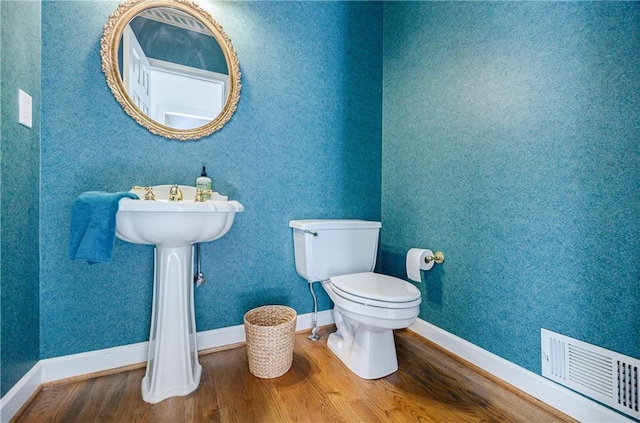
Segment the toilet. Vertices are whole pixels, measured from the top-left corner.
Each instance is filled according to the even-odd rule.
[[[333,314],[337,331],[329,336],[327,346],[352,372],[364,379],[377,379],[395,372],[398,366],[393,334],[393,330],[407,327],[414,323],[418,315],[421,301],[420,291],[413,285],[401,279],[373,272],[376,263],[379,233],[382,223],[362,220],[292,220],[289,225],[293,230],[295,261],[297,273],[310,283],[320,282],[334,304]]]

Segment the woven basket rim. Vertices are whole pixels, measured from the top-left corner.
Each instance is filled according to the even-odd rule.
[[[297,319],[297,315],[296,311],[292,308],[287,306],[281,305],[267,305],[263,306],[257,307],[246,312],[243,318],[244,323],[247,325],[263,328],[279,328],[286,325],[289,325]],[[247,317],[251,318],[253,314],[256,314],[266,309],[278,309],[286,312],[290,314],[291,318],[286,321],[282,323],[276,324],[270,324],[264,325],[249,321]]]

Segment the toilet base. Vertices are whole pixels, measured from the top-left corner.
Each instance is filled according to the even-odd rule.
[[[397,371],[398,365],[393,333],[393,330],[372,328],[360,324],[355,333],[353,342],[349,344],[338,331],[329,335],[327,343],[329,348],[351,371],[361,378],[366,379],[376,379],[384,377]]]

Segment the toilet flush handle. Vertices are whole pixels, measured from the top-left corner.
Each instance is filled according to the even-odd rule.
[[[319,233],[308,230],[304,230],[304,233],[307,233],[313,235],[315,237],[319,236],[318,235],[318,234]]]

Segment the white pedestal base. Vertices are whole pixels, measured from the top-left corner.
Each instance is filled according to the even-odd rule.
[[[202,368],[198,361],[198,351],[196,343],[196,334],[193,293],[193,254],[192,245],[177,247],[156,246],[155,253],[154,288],[148,361],[145,376],[142,381],[142,396],[145,402],[156,403],[173,396],[184,396],[194,391],[199,385]]]

